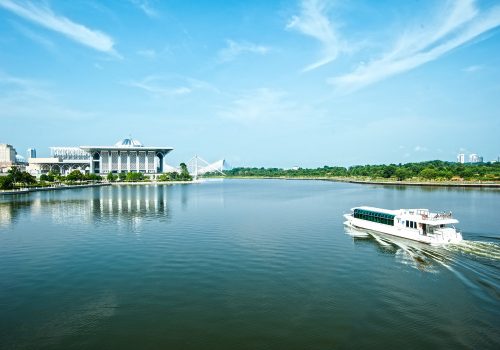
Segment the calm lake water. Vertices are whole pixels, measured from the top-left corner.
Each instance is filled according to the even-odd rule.
[[[227,180],[200,184],[165,186],[118,186],[35,193],[10,197],[0,197],[0,349],[318,349],[346,348],[459,349],[500,349],[500,190],[486,190],[373,186],[314,181],[255,180]],[[343,214],[356,205],[370,205],[394,209],[413,207],[454,212],[466,242],[446,249],[432,249],[405,242],[376,239],[361,232],[347,232],[343,225]]]

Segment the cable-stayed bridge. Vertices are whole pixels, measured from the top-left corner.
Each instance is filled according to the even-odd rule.
[[[226,160],[222,159],[212,163],[208,162],[199,156],[195,154],[186,164],[189,172],[195,179],[199,176],[209,173],[220,173],[221,175],[225,175],[223,171],[227,169],[227,165]],[[179,168],[164,164],[164,172],[181,172],[180,168]]]

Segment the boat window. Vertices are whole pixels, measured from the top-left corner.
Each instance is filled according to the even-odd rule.
[[[394,221],[395,215],[383,213],[376,212],[362,209],[354,209],[353,214],[354,217],[360,219],[388,225],[394,226]]]

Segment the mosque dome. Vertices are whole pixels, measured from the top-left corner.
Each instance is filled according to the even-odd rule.
[[[125,138],[115,143],[115,146],[122,147],[143,147],[143,144],[139,141],[135,139],[129,138]]]

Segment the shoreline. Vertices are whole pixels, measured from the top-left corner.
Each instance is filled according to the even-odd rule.
[[[154,181],[134,182],[113,182],[108,184],[114,186],[133,185],[166,185],[187,184],[198,184],[203,182],[203,180],[193,180],[191,181]]]
[[[95,184],[72,185],[63,186],[43,187],[28,188],[13,190],[4,190],[0,191],[0,195],[13,195],[33,193],[34,192],[51,191],[82,188],[97,187],[106,186],[110,185],[107,183],[99,183]]]
[[[359,184],[384,185],[393,186],[410,186],[433,187],[454,187],[477,188],[495,188],[500,189],[500,182],[451,182],[445,181],[441,182],[409,181],[397,181],[391,180],[387,181],[379,180],[366,180],[350,178],[319,177],[263,177],[251,176],[243,177],[236,176],[234,177],[224,177],[228,179],[265,179],[288,180],[302,180],[304,181],[309,180],[324,181],[339,182]]]

